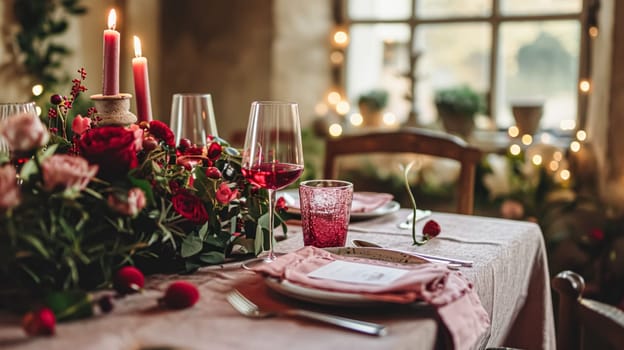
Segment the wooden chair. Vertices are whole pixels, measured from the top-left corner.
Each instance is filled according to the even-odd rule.
[[[557,334],[557,349],[573,350],[582,349],[584,344],[587,344],[589,349],[603,349],[607,348],[624,349],[624,312],[613,306],[596,301],[582,298],[582,293],[585,286],[583,278],[577,273],[570,271],[562,271],[552,279],[552,287],[558,292],[559,300]]]
[[[474,205],[474,190],[476,167],[481,158],[481,151],[467,144],[463,139],[449,134],[418,128],[403,128],[396,131],[386,132],[382,131],[353,135],[348,135],[337,138],[330,138],[326,141],[324,174],[324,178],[333,178],[337,177],[336,158],[340,156],[371,153],[415,153],[457,160],[461,166],[459,181],[457,186],[458,194],[457,207],[456,212],[463,214],[472,214]]]

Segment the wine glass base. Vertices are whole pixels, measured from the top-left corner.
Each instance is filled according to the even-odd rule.
[[[284,253],[275,253],[274,251],[273,255],[273,259],[269,259],[269,255],[260,257],[247,261],[242,264],[241,265],[242,268],[246,270],[253,271],[253,269],[256,265],[263,264],[271,263],[275,261],[279,256],[284,255],[286,254]]]

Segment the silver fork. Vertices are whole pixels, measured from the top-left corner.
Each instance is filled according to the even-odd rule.
[[[248,317],[255,318],[263,318],[277,316],[292,316],[306,318],[330,324],[366,334],[378,336],[383,336],[387,334],[386,326],[378,324],[346,318],[337,316],[299,309],[288,309],[282,312],[266,310],[262,310],[238,291],[234,290],[228,293],[226,297],[227,301],[240,313]]]

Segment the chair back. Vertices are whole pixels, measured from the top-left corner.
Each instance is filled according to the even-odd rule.
[[[575,350],[582,349],[585,343],[589,349],[603,349],[607,348],[618,349],[624,349],[624,312],[616,307],[596,301],[583,298],[582,294],[585,284],[581,275],[571,271],[562,271],[552,279],[552,288],[557,291],[559,297],[557,331],[557,349]]]
[[[336,160],[339,156],[370,153],[415,153],[456,160],[460,163],[461,169],[457,189],[457,213],[472,215],[474,206],[474,191],[476,167],[481,158],[481,151],[469,145],[461,138],[448,134],[420,128],[402,128],[391,132],[379,131],[362,134],[347,135],[336,138],[330,138],[326,140],[324,174],[324,178],[335,178],[337,174]]]

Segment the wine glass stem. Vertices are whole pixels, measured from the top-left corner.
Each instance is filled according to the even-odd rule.
[[[274,252],[274,212],[275,208],[274,207],[276,200],[276,191],[272,189],[268,189],[268,205],[269,225],[268,230],[269,234],[268,241],[268,255],[263,259],[267,262],[273,262],[276,258]]]

